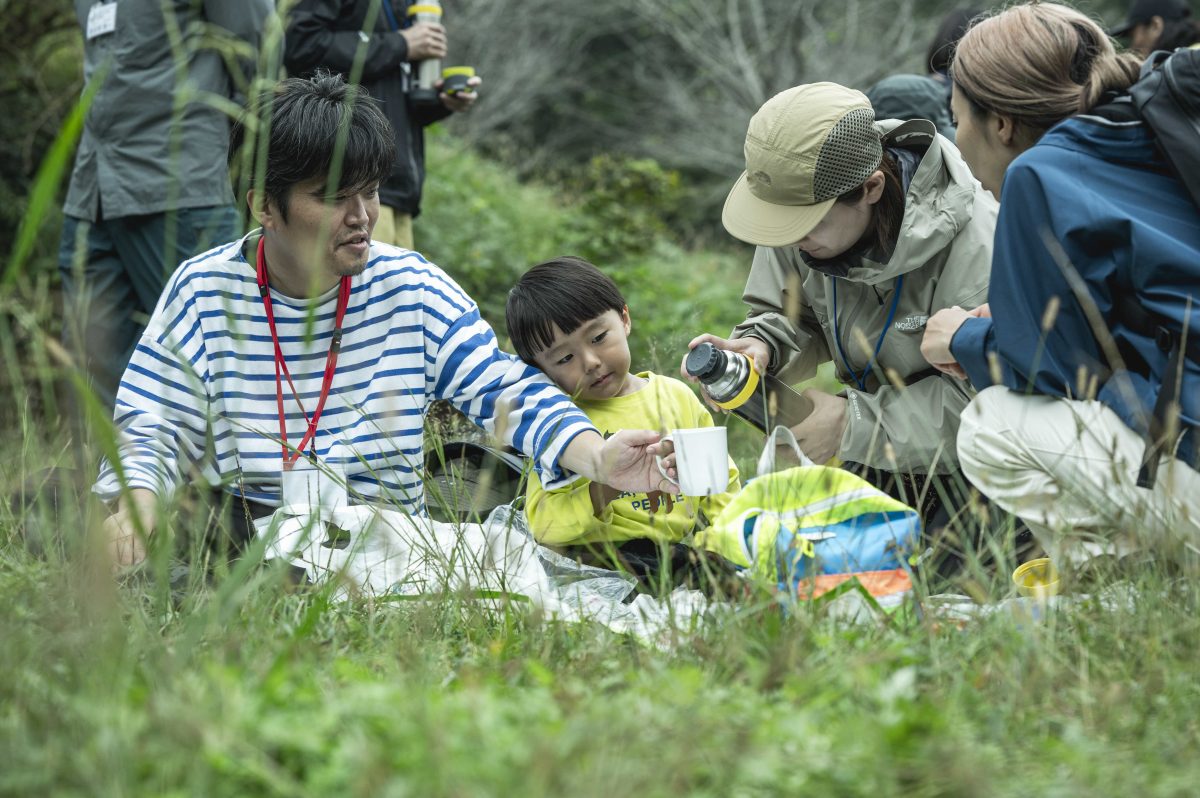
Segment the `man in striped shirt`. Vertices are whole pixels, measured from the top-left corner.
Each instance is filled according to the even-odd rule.
[[[219,487],[266,506],[279,506],[284,465],[305,457],[344,474],[352,501],[386,504],[417,515],[425,510],[421,480],[424,412],[432,400],[445,398],[482,427],[532,457],[543,484],[559,486],[582,476],[632,492],[658,489],[661,479],[655,462],[658,434],[631,430],[605,441],[583,413],[540,372],[498,349],[495,336],[474,303],[448,275],[416,253],[369,240],[378,212],[377,185],[389,172],[395,151],[388,123],[371,100],[336,76],[320,74],[309,80],[287,79],[260,97],[233,131],[229,158],[252,177],[246,199],[261,228],[185,262],[172,277],[121,381],[114,418],[119,434],[119,462],[104,461],[94,491],[105,500],[119,500],[119,509],[105,523],[114,563],[133,564],[145,557],[144,540],[154,529],[161,504],[186,480]]]

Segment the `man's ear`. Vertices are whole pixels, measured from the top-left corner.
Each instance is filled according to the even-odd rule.
[[[864,183],[865,189],[864,194],[864,198],[867,204],[876,204],[882,196],[886,183],[886,177],[882,170],[876,170],[867,179]]]
[[[1152,40],[1156,41],[1163,32],[1165,25],[1165,21],[1163,17],[1155,15],[1146,23],[1150,31]]]
[[[273,201],[267,198],[265,194],[260,195],[253,187],[247,190],[246,200],[251,214],[259,226],[266,230],[275,230],[279,221],[278,209]]]

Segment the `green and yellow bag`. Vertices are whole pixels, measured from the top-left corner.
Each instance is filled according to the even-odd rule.
[[[782,594],[805,600],[856,589],[884,608],[898,604],[913,588],[910,559],[918,549],[922,523],[917,512],[855,475],[840,469],[813,465],[801,451],[789,429],[778,426],[768,440],[759,461],[757,477],[746,484],[707,529],[697,535],[697,544],[722,556],[762,580],[774,582]],[[800,458],[801,466],[773,471],[777,437],[790,444]]]

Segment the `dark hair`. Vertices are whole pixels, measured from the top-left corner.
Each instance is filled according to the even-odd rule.
[[[264,197],[275,202],[285,222],[291,189],[295,184],[321,176],[335,176],[339,192],[361,190],[380,182],[390,174],[395,157],[394,131],[378,106],[360,86],[345,83],[342,76],[319,70],[313,77],[284,79],[253,98],[243,115],[231,128],[228,158],[230,167],[239,166],[247,187],[254,187],[261,176]],[[261,162],[263,143],[260,136],[267,135],[265,163]]]
[[[1189,47],[1200,42],[1200,23],[1188,17],[1164,21],[1163,30],[1154,44],[1154,50],[1172,50],[1184,47]]]
[[[864,239],[868,239],[872,246],[888,256],[894,251],[905,211],[906,199],[898,165],[892,155],[885,148],[878,170],[883,172],[884,180],[883,194],[873,208],[870,226],[864,235]],[[861,200],[866,192],[866,183],[839,196],[836,201],[843,204],[852,204]]]
[[[553,342],[555,326],[566,335],[609,310],[624,312],[626,303],[615,283],[595,266],[582,258],[571,256],[562,256],[534,266],[523,275],[509,292],[506,304],[506,323],[508,334],[517,353],[527,363],[534,364],[534,357]]]
[[[979,8],[961,8],[949,12],[942,21],[927,51],[926,64],[931,72],[944,75],[948,74],[953,58],[955,46],[969,28],[972,21],[983,13]]]

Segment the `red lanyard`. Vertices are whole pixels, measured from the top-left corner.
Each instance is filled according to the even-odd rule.
[[[331,387],[341,343],[342,325],[347,308],[351,291],[351,277],[343,276],[340,281],[333,334],[327,356],[321,389],[314,413],[310,418],[303,406],[289,371],[278,339],[270,294],[265,254],[265,238],[260,238],[257,250],[257,281],[271,333],[274,351],[278,408],[284,470],[289,470],[300,457],[305,447],[312,442]],[[294,454],[289,455],[285,419],[281,374],[285,376],[294,398],[308,422],[306,434],[295,448]]]

